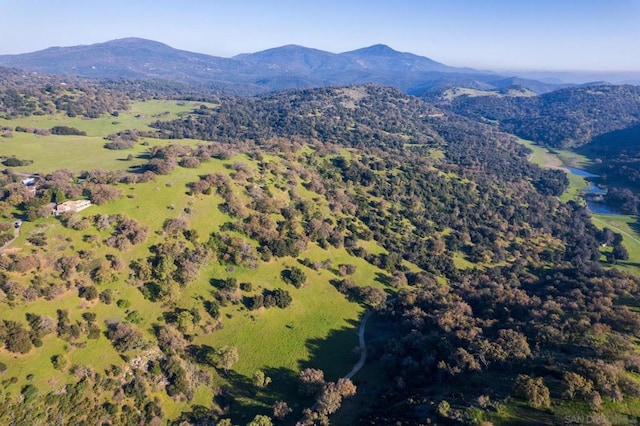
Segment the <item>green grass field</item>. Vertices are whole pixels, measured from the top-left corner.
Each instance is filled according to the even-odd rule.
[[[607,227],[613,231],[623,235],[624,247],[628,250],[629,258],[627,261],[619,261],[616,266],[636,276],[640,276],[640,230],[638,226],[638,218],[633,216],[623,215],[613,215],[593,214],[593,223],[599,228]]]
[[[14,127],[19,126],[48,129],[60,125],[70,126],[87,132],[87,136],[61,136],[57,135],[41,136],[29,133],[13,132],[13,137],[0,139],[0,155],[13,156],[22,160],[32,160],[33,164],[21,167],[14,167],[13,171],[27,173],[33,172],[46,173],[61,169],[66,169],[76,172],[99,168],[110,171],[123,170],[145,163],[144,155],[151,146],[158,145],[168,145],[176,141],[142,138],[132,149],[118,150],[109,150],[104,148],[106,135],[119,131],[129,129],[149,130],[148,124],[158,119],[158,113],[163,120],[174,119],[194,108],[198,103],[167,101],[134,102],[130,111],[120,113],[119,117],[105,117],[94,119],[87,119],[79,117],[70,118],[60,114],[53,116],[36,116],[12,120],[0,119],[0,126]],[[196,145],[205,142],[192,140],[181,140],[180,144]],[[134,158],[130,161],[126,161],[129,154]]]

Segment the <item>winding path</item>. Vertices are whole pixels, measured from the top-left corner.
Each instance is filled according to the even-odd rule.
[[[364,316],[360,325],[359,332],[359,346],[361,351],[359,360],[354,366],[350,372],[342,378],[350,379],[363,367],[366,361],[367,355],[367,349],[364,334],[365,336],[365,330],[366,324],[373,311],[368,311]]]
[[[354,366],[350,372],[343,376],[344,379],[351,379],[364,365],[366,361],[367,355],[367,351],[365,339],[365,329],[367,321],[374,311],[368,311],[363,317],[360,325],[359,332],[359,346],[361,350],[360,359]],[[315,412],[318,408],[319,403],[316,401],[310,409]],[[296,424],[300,423],[299,420]]]

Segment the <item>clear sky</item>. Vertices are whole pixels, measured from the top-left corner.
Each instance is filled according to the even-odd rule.
[[[95,43],[132,36],[156,40],[176,48],[225,57],[291,44],[296,44],[337,53],[381,43],[400,51],[415,53],[454,66],[467,66],[484,69],[640,71],[640,0],[326,0],[0,0],[0,54],[31,52],[53,46],[66,46]]]

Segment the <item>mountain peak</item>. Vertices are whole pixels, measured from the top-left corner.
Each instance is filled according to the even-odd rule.
[[[95,46],[111,47],[133,49],[138,49],[142,48],[154,50],[174,50],[173,48],[166,44],[160,42],[142,38],[134,37],[129,37],[125,38],[117,39],[94,45]]]
[[[383,44],[376,44],[371,46],[363,48],[356,50],[356,51],[372,53],[381,54],[391,54],[400,53],[387,45]]]
[[[365,69],[374,69],[392,71],[402,69],[406,71],[422,73],[427,72],[451,72],[458,71],[454,68],[450,67],[426,57],[420,56],[410,53],[399,52],[384,44],[376,44],[371,46],[339,54],[342,56],[351,58],[355,60]]]

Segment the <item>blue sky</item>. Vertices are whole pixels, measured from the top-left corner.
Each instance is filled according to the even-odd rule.
[[[343,52],[379,43],[386,44],[397,50],[419,54],[450,65],[499,70],[577,70],[640,71],[640,0],[368,0],[329,0],[319,1],[297,0],[111,0],[107,1],[51,0],[0,0],[0,54],[31,52],[49,47],[96,43],[131,36],[147,38],[165,43],[176,48],[226,57],[288,44],[296,44],[334,52]]]

